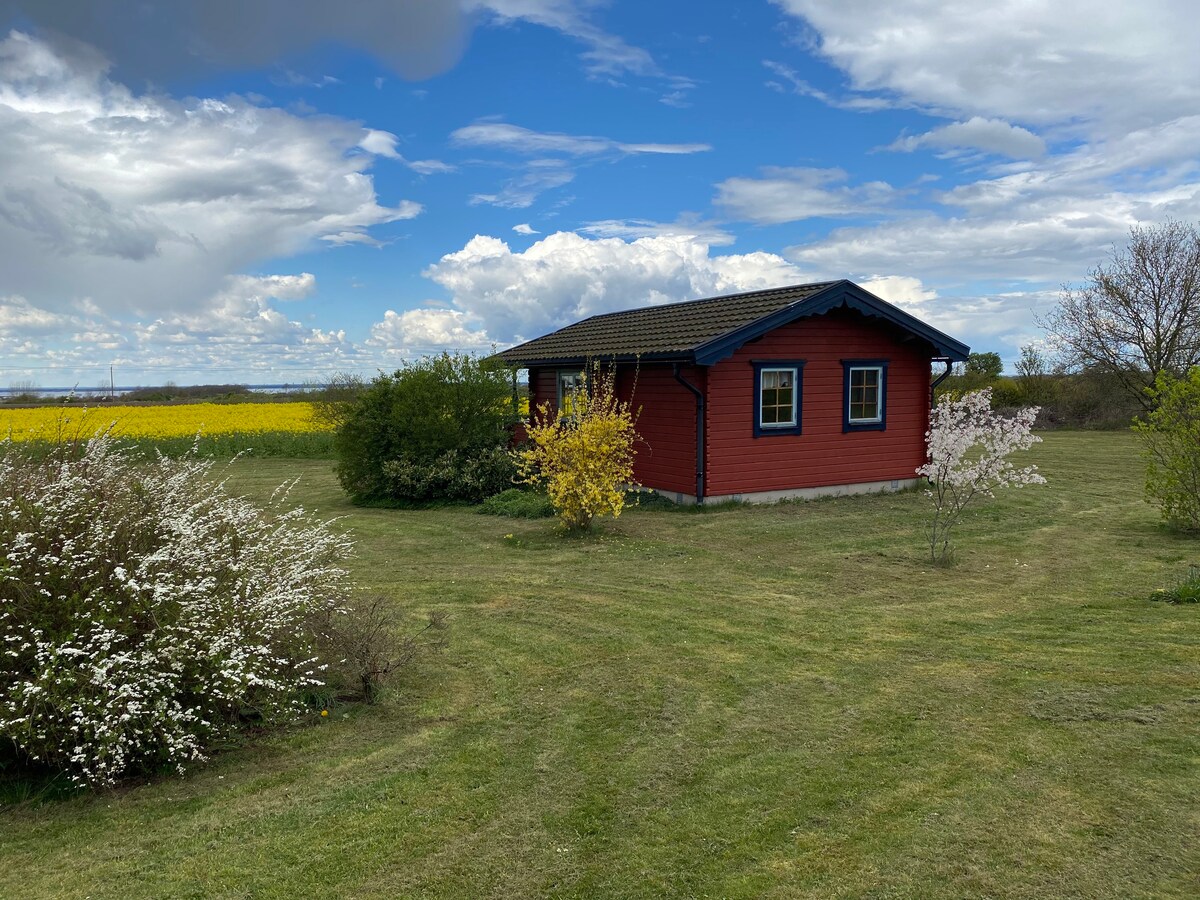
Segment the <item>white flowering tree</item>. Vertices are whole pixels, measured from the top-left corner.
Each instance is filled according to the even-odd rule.
[[[1038,411],[1037,407],[1026,408],[1011,416],[998,415],[991,409],[991,389],[966,393],[960,398],[946,397],[932,410],[930,430],[926,433],[928,461],[915,471],[931,482],[927,494],[934,502],[934,511],[929,533],[930,559],[935,562],[948,562],[952,552],[950,536],[952,530],[960,521],[967,506],[981,497],[991,498],[997,488],[1046,483],[1034,465],[1018,469],[1008,458],[1013,452],[1027,449],[1042,439],[1032,434],[1031,429]]]

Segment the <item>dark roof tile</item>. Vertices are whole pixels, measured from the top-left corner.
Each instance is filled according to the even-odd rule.
[[[838,282],[822,282],[641,308],[595,316],[497,354],[510,363],[566,361],[603,357],[684,355],[709,342],[792,305],[802,302]]]

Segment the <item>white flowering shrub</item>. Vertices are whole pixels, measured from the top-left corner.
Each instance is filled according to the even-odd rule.
[[[930,559],[935,562],[947,562],[953,554],[949,536],[968,505],[981,497],[993,497],[996,488],[1045,483],[1036,466],[1018,468],[1007,458],[1014,452],[1027,449],[1042,439],[1030,432],[1038,411],[1037,407],[1022,409],[1012,416],[1004,416],[991,411],[991,389],[983,389],[957,397],[944,397],[931,412],[931,426],[926,435],[928,459],[916,472],[931,482],[927,493],[935,505],[929,532]]]
[[[249,718],[272,723],[304,712],[304,694],[319,688],[324,674],[319,649],[349,592],[348,575],[340,563],[352,549],[347,539],[296,510],[273,514],[230,496],[212,479],[211,464],[192,457],[145,462],[132,459],[103,435],[83,443],[60,445],[40,457],[0,441],[0,740],[21,760],[66,773],[78,785],[106,785],[131,772],[184,767]]]

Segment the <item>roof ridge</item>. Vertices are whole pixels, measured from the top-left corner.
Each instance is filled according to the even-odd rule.
[[[845,279],[776,287],[681,302],[640,307],[592,316],[499,353],[512,362],[586,359],[592,356],[629,357],[645,353],[660,359],[690,358],[702,365],[710,365],[729,355],[746,341],[804,316],[823,314],[843,305],[868,316],[880,317],[925,340],[944,357],[966,358],[966,346]]]

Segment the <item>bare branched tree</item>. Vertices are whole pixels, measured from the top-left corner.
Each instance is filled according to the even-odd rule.
[[[1194,225],[1169,220],[1161,225],[1132,228],[1128,247],[1114,248],[1110,260],[1088,272],[1090,281],[1081,288],[1064,287],[1059,306],[1040,324],[1073,367],[1097,369],[1110,374],[1147,409],[1153,404],[1147,391],[1161,371],[1181,378],[1190,367],[1200,364],[1200,234]]]

